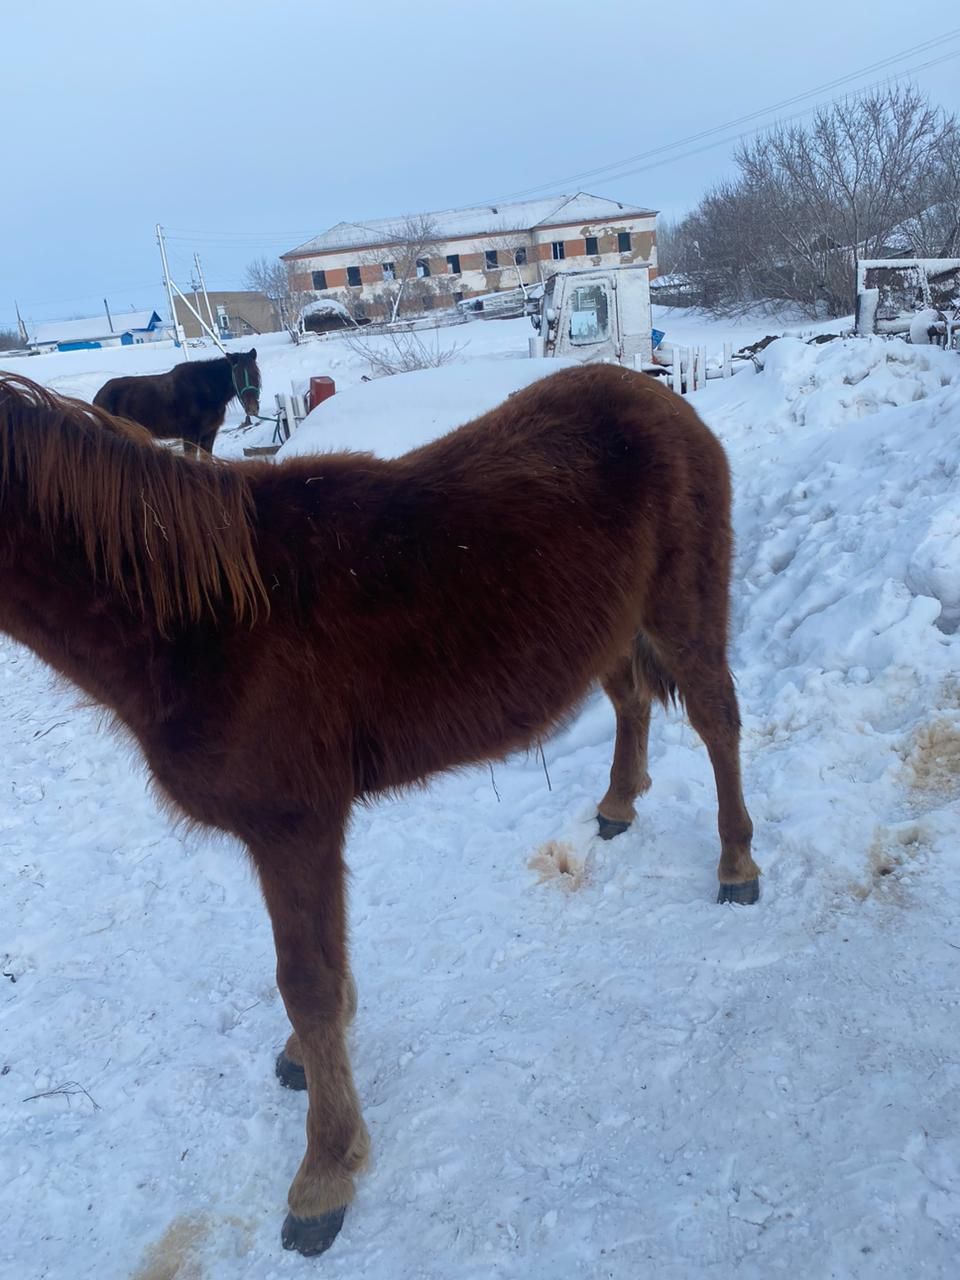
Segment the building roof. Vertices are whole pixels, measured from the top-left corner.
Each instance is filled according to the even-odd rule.
[[[526,201],[472,207],[377,219],[363,224],[342,222],[281,256],[294,257],[398,242],[401,225],[412,216],[418,221],[426,219],[435,225],[438,240],[452,240],[477,235],[528,231],[540,226],[587,224],[630,216],[652,216],[656,212],[581,192]]]
[[[112,331],[106,315],[80,319],[46,322],[36,325],[29,339],[29,345],[39,345],[51,343],[93,341],[119,335],[124,333],[149,330],[161,322],[161,317],[154,309],[116,314],[112,315],[113,325]]]

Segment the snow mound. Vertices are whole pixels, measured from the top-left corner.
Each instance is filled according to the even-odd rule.
[[[501,404],[511,394],[573,362],[554,359],[520,359],[516,360],[481,360],[400,374],[363,383],[336,395],[316,408],[278,454],[278,459],[342,450],[368,451],[385,458],[397,457],[428,442]]]
[[[904,406],[937,393],[945,385],[960,382],[960,363],[954,354],[930,346],[916,347],[899,339],[887,340],[878,337],[841,339],[819,345],[809,345],[793,337],[782,337],[765,349],[761,357],[764,375],[777,385],[770,391],[782,403],[790,423],[808,427],[837,426],[863,418],[887,406]]]
[[[336,299],[327,297],[318,299],[306,305],[303,309],[302,314],[304,318],[314,315],[335,315],[345,320],[349,323],[351,319],[350,314],[345,305]]]

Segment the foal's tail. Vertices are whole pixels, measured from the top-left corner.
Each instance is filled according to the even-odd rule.
[[[679,694],[676,682],[662,664],[651,641],[641,632],[637,633],[633,643],[632,660],[634,676],[638,689],[643,690],[666,706],[668,702],[676,706],[678,702],[683,703],[682,694]]]

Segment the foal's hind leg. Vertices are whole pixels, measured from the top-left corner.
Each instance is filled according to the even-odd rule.
[[[610,839],[626,830],[635,818],[634,800],[649,789],[651,782],[647,769],[648,742],[651,708],[651,696],[645,685],[638,679],[633,659],[627,655],[602,681],[603,688],[613,704],[616,715],[616,739],[608,791],[599,803],[597,819],[600,837]]]
[[[284,1246],[309,1255],[326,1251],[340,1230],[345,1210],[354,1195],[354,1175],[362,1169],[368,1153],[368,1139],[353,1081],[345,1044],[350,982],[346,950],[344,871],[341,854],[342,825],[338,825],[311,845],[301,840],[288,846],[252,847],[274,931],[277,953],[277,982],[297,1039],[288,1045],[302,1060],[308,1091],[307,1150],[288,1194],[290,1210],[281,1233]]]
[[[720,882],[718,902],[754,903],[758,900],[760,871],[751,854],[753,827],[742,793],[739,750],[740,732],[739,709],[732,678],[724,656],[718,653],[710,657],[698,656],[681,660],[674,669],[681,695],[684,699],[689,720],[706,745],[714,771],[718,800],[718,827],[722,845],[717,877]]]

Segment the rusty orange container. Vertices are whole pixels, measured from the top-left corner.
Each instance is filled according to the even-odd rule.
[[[333,379],[327,376],[315,376],[310,378],[308,406],[311,411],[328,398],[335,394],[335,383]]]

